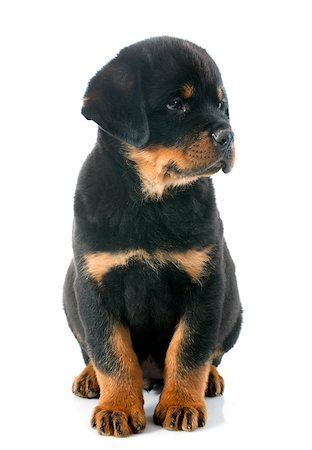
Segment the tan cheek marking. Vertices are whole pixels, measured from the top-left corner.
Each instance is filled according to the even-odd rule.
[[[183,154],[183,150],[175,147],[151,146],[144,149],[139,150],[134,147],[131,147],[128,153],[128,158],[138,164],[139,168],[144,176],[145,172],[149,173],[151,170],[154,176],[160,175],[163,175],[168,165],[172,162],[176,162],[180,168],[185,169],[189,168],[190,163],[189,159]]]
[[[180,170],[185,170],[196,169],[206,165],[211,165],[217,157],[215,148],[210,137],[207,132],[202,132],[197,140],[185,145],[185,148],[157,146],[152,146],[142,149],[138,149],[132,146],[128,146],[127,158],[135,163],[141,181],[143,193],[148,197],[153,198],[157,200],[161,198],[165,190],[169,187],[173,187],[186,185],[199,179],[199,175],[188,175],[176,174],[167,170],[170,163],[175,163]],[[209,176],[208,172],[205,176]]]
[[[152,269],[156,271],[161,267],[170,264],[175,265],[178,269],[187,273],[193,282],[200,283],[205,273],[207,266],[211,265],[213,250],[212,245],[200,250],[191,249],[181,252],[171,252],[158,250],[153,253],[149,253],[142,249],[132,250],[125,252],[112,253],[108,252],[99,252],[87,254],[84,257],[83,273],[93,279],[102,286],[103,277],[111,270],[116,267],[126,267],[130,260],[139,260],[149,265]]]
[[[181,89],[181,95],[183,99],[188,99],[192,97],[194,93],[194,86],[188,83],[187,83],[183,85]]]
[[[151,146],[140,150],[129,145],[127,155],[128,159],[135,162],[138,173],[141,180],[143,193],[148,197],[156,199],[160,199],[167,188],[191,183],[199,178],[198,176],[191,176],[185,177],[172,173],[168,173],[167,169],[170,163],[173,162],[181,169],[190,169],[192,166],[192,161],[187,155],[183,153],[183,150],[175,147]]]
[[[192,162],[194,167],[200,167],[204,165],[208,166],[213,164],[217,158],[216,149],[210,137],[207,132],[203,132],[199,134],[199,138],[190,145],[187,150],[187,155]]]
[[[170,163],[175,163],[180,170],[186,170],[195,169],[203,166],[212,164],[217,157],[216,150],[211,138],[207,132],[201,132],[197,140],[192,142],[184,148],[157,146],[151,146],[144,149],[139,149],[129,146],[127,157],[135,163],[140,177],[146,190],[151,192],[153,188],[156,192],[159,190],[163,191],[167,186],[181,184],[186,184],[194,179],[198,179],[198,176],[193,176],[184,177],[178,174],[168,173],[167,169]]]

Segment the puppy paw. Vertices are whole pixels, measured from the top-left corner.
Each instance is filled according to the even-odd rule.
[[[146,421],[143,408],[133,408],[130,410],[112,407],[108,404],[103,404],[96,407],[91,418],[91,426],[96,429],[99,434],[104,435],[111,435],[117,437],[125,437],[133,433],[139,433],[143,431],[146,425]]]
[[[193,431],[199,427],[203,427],[205,424],[208,416],[207,413],[207,409],[204,401],[197,404],[188,404],[181,406],[170,405],[160,401],[157,406],[154,413],[154,422],[159,425],[161,425],[168,430],[174,430]]]
[[[211,397],[222,395],[224,390],[224,381],[223,377],[219,374],[216,367],[212,365],[210,370],[207,388],[205,394],[206,396]]]
[[[89,363],[86,367],[74,380],[72,388],[72,392],[76,395],[80,397],[87,398],[99,398],[100,390],[96,376],[95,372],[91,363]]]

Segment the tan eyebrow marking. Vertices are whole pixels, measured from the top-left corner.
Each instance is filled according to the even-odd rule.
[[[194,93],[194,86],[189,83],[185,83],[182,87],[181,90],[181,94],[184,99],[188,99],[192,97]]]
[[[217,95],[219,100],[222,101],[224,97],[223,90],[221,86],[220,85],[217,89]]]

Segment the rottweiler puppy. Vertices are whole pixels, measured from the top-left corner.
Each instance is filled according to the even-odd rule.
[[[241,326],[242,316],[234,265],[223,236],[223,227],[216,204],[211,176],[221,170],[226,174],[232,169],[235,156],[234,135],[229,122],[228,100],[218,68],[205,50],[185,40],[166,37],[145,40],[125,48],[92,78],[85,93],[81,114],[98,125],[97,141],[81,170],[74,199],[73,258],[68,270],[64,287],[64,306],[69,325],[80,345],[86,366],[73,382],[73,393],[84,398],[100,397],[90,423],[102,435],[125,436],[143,431],[146,424],[143,406],[143,388],[151,389],[157,381],[163,380],[163,388],[154,413],[154,422],[169,430],[192,431],[204,425],[207,419],[205,397],[223,394],[224,382],[217,370],[223,356],[236,342]]]

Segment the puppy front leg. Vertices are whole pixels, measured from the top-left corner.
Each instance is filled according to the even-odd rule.
[[[91,425],[96,428],[99,434],[108,435],[113,435],[117,437],[126,436],[132,433],[136,433],[140,432],[145,428],[146,422],[143,407],[143,382],[141,370],[136,355],[133,350],[129,330],[122,325],[118,323],[113,326],[110,345],[111,343],[113,359],[105,363],[93,360],[93,363],[100,388],[100,398],[91,418]]]
[[[181,354],[185,341],[194,340],[187,325],[182,319],[176,329],[168,348],[165,361],[164,380],[164,387],[154,413],[154,422],[169,430],[177,430],[192,431],[199,427],[204,426],[208,416],[204,397],[210,368],[210,364],[207,357],[207,362],[194,367],[189,367],[182,361]]]
[[[107,299],[92,281],[77,277],[74,286],[78,303],[79,314],[85,328],[85,344],[100,390],[99,402],[94,411],[91,418],[91,425],[102,435],[126,436],[132,433],[137,433],[143,430],[146,424],[143,406],[143,381],[142,372],[136,355],[133,348],[129,329],[121,323],[116,313],[109,309]]]

